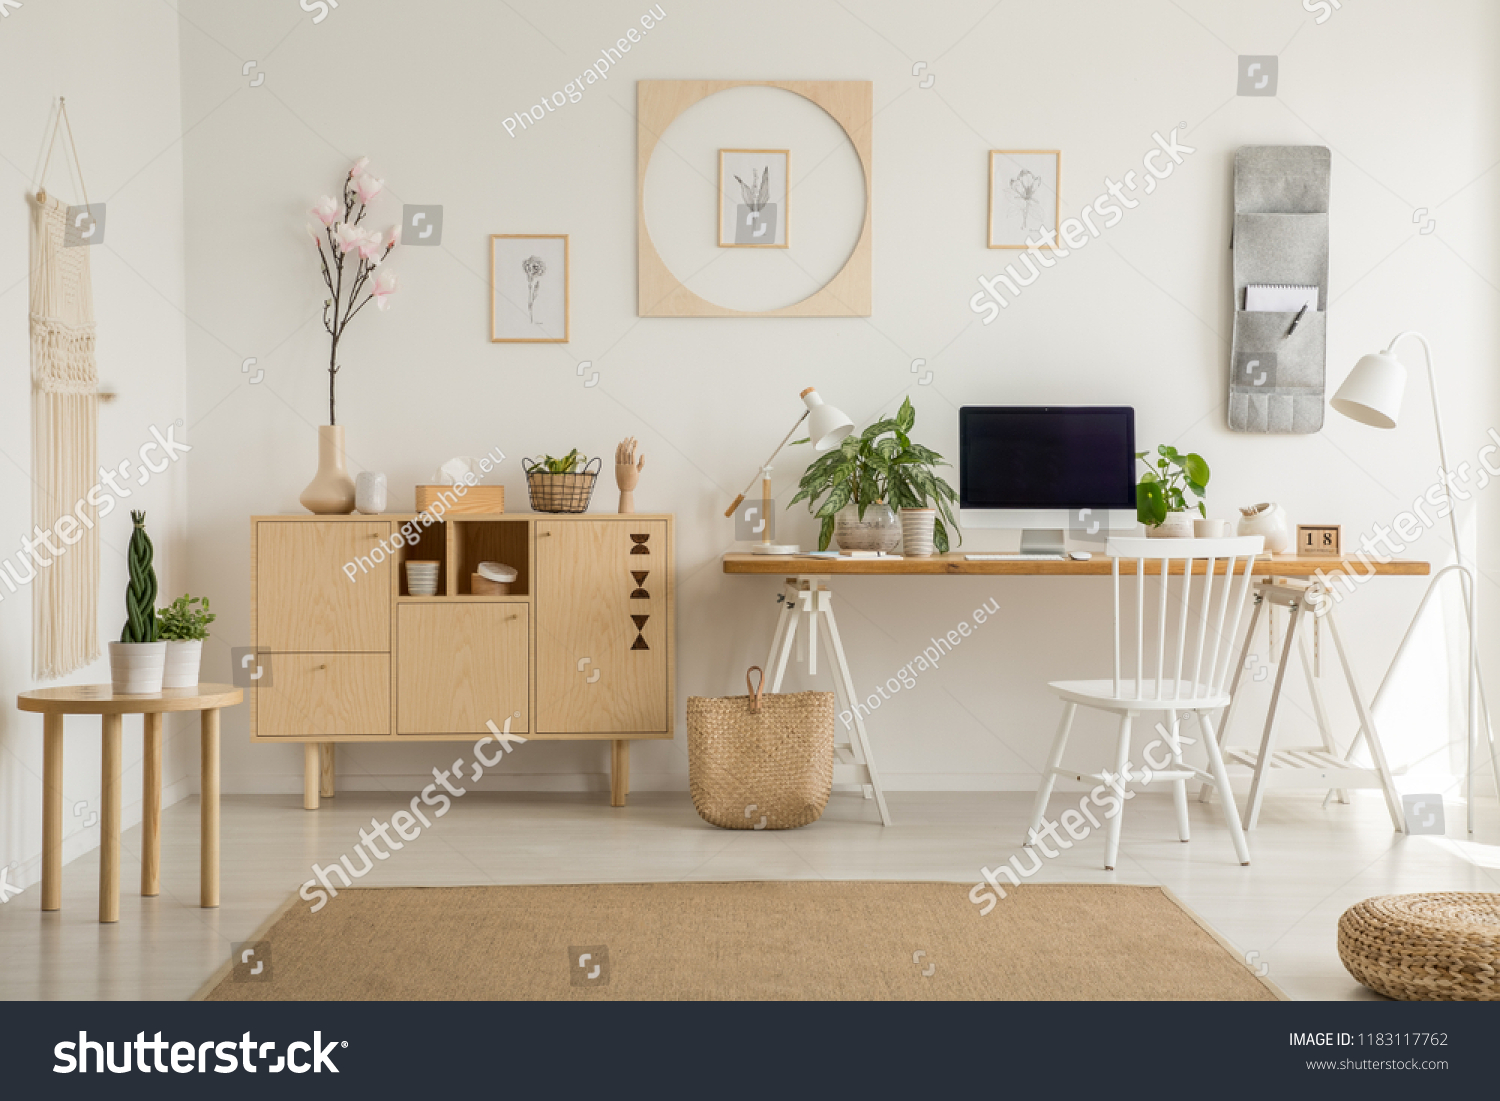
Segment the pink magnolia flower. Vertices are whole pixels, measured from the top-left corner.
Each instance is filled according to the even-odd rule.
[[[355,186],[361,203],[366,205],[373,201],[383,189],[384,183],[383,179],[377,179],[367,174],[361,174],[355,181]]]
[[[365,231],[357,246],[360,257],[365,260],[373,259],[378,263],[380,255],[385,247],[381,234],[377,231]]]
[[[384,269],[378,273],[375,279],[372,293],[376,300],[378,308],[383,311],[388,308],[387,298],[397,290],[397,277],[395,272],[389,269]]]
[[[326,226],[337,220],[341,212],[341,208],[337,201],[331,197],[325,195],[321,197],[316,207],[312,208],[311,212]]]
[[[312,240],[320,245],[323,240],[323,235],[317,228],[310,225],[305,225],[305,229]]]
[[[363,156],[354,162],[349,174],[350,178],[362,173],[364,169],[369,163],[369,156]]]
[[[333,227],[336,241],[339,247],[340,252],[346,254],[358,247],[366,235],[366,231],[348,222],[341,222]]]
[[[389,241],[389,247],[393,248],[400,244],[402,231],[402,227],[399,225],[391,227]]]

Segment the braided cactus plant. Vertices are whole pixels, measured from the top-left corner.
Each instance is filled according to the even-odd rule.
[[[144,528],[145,512],[132,510],[131,515],[134,526],[128,549],[129,584],[126,595],[127,620],[121,634],[120,643],[153,643],[159,641],[161,632],[157,619],[155,605],[159,584],[153,568],[154,547]]]

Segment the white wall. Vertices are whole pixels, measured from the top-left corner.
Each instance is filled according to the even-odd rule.
[[[27,191],[34,190],[56,97],[65,95],[91,202],[106,204],[105,242],[90,250],[101,384],[120,396],[99,410],[98,460],[114,469],[127,458],[131,480],[138,470],[138,452],[156,426],[164,432],[186,412],[181,115],[178,70],[178,18],[168,6],[149,0],[65,0],[59,3],[25,2],[0,21],[0,169],[7,215],[0,219],[0,451],[0,555],[12,556],[30,530],[31,481]],[[9,882],[30,885],[38,880],[41,833],[42,720],[14,710],[14,694],[32,688],[30,592],[0,590],[0,823],[0,866],[14,863]],[[140,486],[101,524],[100,644],[120,637],[131,507],[146,509],[163,598],[186,585],[186,457]],[[99,810],[99,721],[80,718],[66,721],[64,775],[64,858],[69,859],[98,845],[99,827],[85,825]],[[198,761],[193,731],[169,715],[164,753],[165,802],[187,795]],[[126,827],[140,820],[141,720],[130,719],[125,732],[122,818]],[[48,190],[71,203],[82,203],[61,145],[53,154]],[[107,657],[65,679],[67,683],[96,683],[109,680]]]
[[[396,509],[410,508],[413,486],[449,455],[504,449],[503,481],[524,501],[518,456],[574,447],[605,455],[620,437],[637,435],[649,460],[637,504],[678,514],[680,695],[740,692],[745,667],[764,656],[776,585],[720,572],[734,534],[721,512],[797,413],[796,393],[809,383],[864,422],[914,397],[921,440],[953,456],[961,403],[1129,403],[1137,407],[1139,440],[1199,450],[1213,465],[1213,511],[1275,498],[1296,521],[1341,523],[1351,539],[1424,491],[1436,465],[1425,397],[1414,384],[1401,430],[1382,434],[1331,416],[1322,434],[1282,439],[1234,435],[1226,430],[1231,157],[1243,143],[1325,143],[1334,150],[1329,385],[1402,326],[1430,332],[1441,358],[1453,455],[1472,459],[1495,418],[1497,82],[1492,61],[1500,12],[1483,0],[1347,3],[1322,25],[1295,0],[1140,0],[1035,4],[782,2],[757,6],[666,0],[666,19],[579,101],[511,138],[501,120],[571,81],[647,9],[639,0],[553,4],[345,2],[318,25],[295,6],[181,0],[186,205],[193,585],[223,608],[207,671],[226,677],[228,647],[248,642],[248,515],[297,510],[325,417],[320,284],[306,236],[307,208],[363,153],[389,188],[375,224],[390,225],[404,202],[445,206],[443,247],[401,250],[394,308],[360,317],[344,347],[339,406],[354,467],[387,472]],[[635,312],[635,80],[706,77],[874,80],[874,314],[866,320],[640,319]],[[856,677],[871,689],[986,598],[1000,600],[1003,618],[879,712],[872,737],[891,788],[1030,788],[1057,715],[1043,682],[1104,669],[1104,581],[855,579],[836,586]],[[967,305],[977,280],[1014,256],[984,249],[987,149],[1062,148],[1064,216],[1089,203],[1179,123],[1196,153],[1120,224],[1049,272],[989,327]],[[571,233],[573,342],[562,346],[491,345],[487,338],[489,233]],[[1384,667],[1424,583],[1399,579],[1370,584],[1342,613],[1367,687]],[[243,710],[225,719],[224,790],[298,791],[301,748],[249,744]],[[528,745],[497,781],[538,788],[604,787],[604,743]],[[406,789],[452,748],[407,745],[341,748],[344,786]],[[685,739],[636,747],[637,788],[685,786]],[[1281,55],[1277,98],[1235,98],[1239,53]],[[1425,754],[1451,770],[1440,720],[1387,732],[1403,759]],[[777,488],[789,497],[803,458],[778,465]],[[1441,558],[1446,542],[1436,531],[1409,553]],[[798,512],[792,536],[811,542],[816,527]],[[1438,219],[1430,235],[1412,221],[1419,206]],[[978,534],[965,547],[1002,547],[1003,536]],[[240,368],[248,356],[267,374],[258,386]],[[924,60],[936,83],[923,90],[912,66]],[[910,366],[921,357],[935,377],[923,387]],[[576,372],[585,359],[601,376],[591,389]],[[1486,522],[1487,569],[1500,543]],[[749,144],[727,128],[722,145]]]

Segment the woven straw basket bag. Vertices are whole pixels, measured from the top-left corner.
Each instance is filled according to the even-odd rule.
[[[833,693],[762,694],[765,673],[757,665],[747,673],[747,695],[721,698],[688,697],[687,710],[690,788],[695,807],[704,820],[718,827],[734,829],[785,829],[811,824],[823,814],[832,786],[835,703]],[[750,674],[760,674],[760,680],[752,686]]]

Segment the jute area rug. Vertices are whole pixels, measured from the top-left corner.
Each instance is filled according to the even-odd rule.
[[[786,881],[361,889],[342,890],[318,914],[295,895],[254,937],[269,965],[256,975],[226,965],[195,997],[218,1001],[309,1000],[748,1000],[765,999],[984,1000],[1275,1000],[1281,996],[1167,891],[1155,887],[1043,884],[1015,888],[985,916],[967,897],[969,885],[948,883]]]

